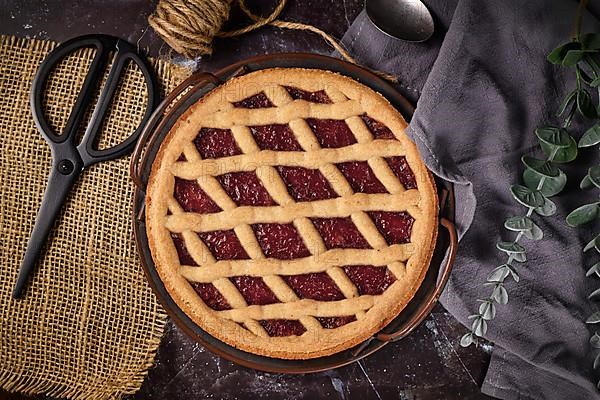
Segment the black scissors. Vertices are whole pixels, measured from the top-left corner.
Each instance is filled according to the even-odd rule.
[[[36,126],[50,147],[53,161],[48,183],[27,247],[13,293],[13,298],[19,298],[36,264],[53,225],[71,188],[82,171],[92,164],[121,157],[131,152],[144,126],[158,101],[158,95],[150,69],[144,58],[140,56],[132,45],[121,39],[105,35],[86,35],[66,41],[53,50],[42,63],[33,81],[30,99],[30,104]],[[143,73],[148,95],[145,114],[139,126],[127,139],[111,148],[99,150],[96,146],[109,105],[128,62],[134,62]],[[95,55],[62,134],[55,133],[46,120],[43,108],[43,97],[48,77],[59,62],[72,53],[81,48],[95,48]],[[87,110],[95,96],[112,54],[112,64],[106,81],[81,140],[77,143],[77,131]]]

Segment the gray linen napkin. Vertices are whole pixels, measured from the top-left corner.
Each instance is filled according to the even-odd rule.
[[[506,260],[495,248],[496,241],[511,238],[503,229],[504,218],[525,212],[511,198],[508,187],[519,182],[522,169],[519,160],[523,153],[540,156],[533,130],[542,124],[558,122],[554,115],[562,98],[574,84],[573,74],[551,65],[545,58],[550,49],[569,39],[578,3],[572,0],[484,1],[480,0],[426,1],[434,16],[437,34],[425,44],[410,44],[387,37],[373,26],[364,13],[359,15],[342,40],[344,44],[364,65],[396,74],[400,77],[399,91],[418,103],[409,130],[430,168],[437,174],[455,183],[457,202],[457,224],[462,237],[454,270],[441,300],[444,306],[465,325],[470,324],[466,317],[477,309],[476,299],[489,295],[490,288],[481,286],[493,268]],[[577,188],[577,184],[597,153],[588,149],[589,156],[579,158],[575,166],[565,167],[570,179],[566,193],[557,196],[558,214],[549,218],[535,218],[546,234],[542,242],[525,242],[529,261],[518,268],[522,282],[507,284],[510,297],[508,305],[499,307],[496,319],[490,323],[487,337],[496,344],[482,390],[486,394],[505,399],[559,399],[572,400],[600,398],[594,386],[588,347],[589,329],[583,322],[593,309],[586,295],[592,291],[590,279],[584,277],[584,266],[593,263],[581,255],[582,244],[591,238],[592,230],[577,230],[567,227],[563,220],[568,212],[587,199]],[[598,20],[587,12],[584,21],[584,31],[599,31]]]

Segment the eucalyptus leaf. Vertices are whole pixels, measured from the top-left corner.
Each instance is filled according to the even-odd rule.
[[[590,95],[585,89],[583,89],[578,91],[577,98],[576,96],[577,109],[581,115],[589,119],[593,119],[597,117],[597,112]]]
[[[504,242],[498,242],[496,246],[498,250],[510,254],[508,255],[515,254],[521,254],[526,252],[525,248],[519,244],[515,242],[508,242],[502,241]]]
[[[590,338],[589,342],[592,348],[599,349],[600,347],[600,334],[599,336],[597,332]]]
[[[561,148],[565,148],[569,147],[570,143],[570,137],[565,129],[556,127],[548,126],[536,128],[535,133],[540,141],[545,143],[550,146]],[[575,92],[572,92],[572,96],[575,97]]]
[[[590,267],[586,273],[586,277],[588,277],[594,274],[596,274],[597,277],[600,277],[600,262],[598,262],[591,267]]]
[[[570,50],[576,50],[581,49],[581,44],[576,42],[568,42],[556,48],[549,53],[547,57],[548,61],[554,64],[561,64],[566,54]]]
[[[463,347],[467,347],[473,344],[474,340],[473,336],[471,333],[467,333],[461,337],[460,344]]]
[[[531,240],[535,240],[535,241],[543,239],[544,235],[543,231],[541,229],[538,225],[534,223],[532,227],[529,231],[524,231],[523,233],[525,237]]]
[[[510,270],[506,267],[506,264],[496,268],[488,275],[487,280],[489,282],[501,282],[510,274]]]
[[[582,49],[587,50],[596,50],[600,49],[600,34],[596,33],[588,33],[581,36],[579,41],[582,45]]]
[[[480,315],[479,317],[473,320],[472,329],[473,333],[478,336],[482,337],[486,334],[487,330],[487,323]]]
[[[538,159],[524,155],[521,159],[522,163],[529,169],[533,171],[542,176],[548,177],[549,178],[558,177],[560,170],[550,162],[543,160]]]
[[[597,123],[588,129],[580,139],[578,145],[580,148],[593,146],[600,143],[600,123]]]
[[[591,167],[588,171],[588,176],[591,183],[597,187],[600,188],[600,166],[593,166],[595,167]]]
[[[542,179],[544,178],[540,191],[544,196],[549,197],[555,196],[563,190],[567,182],[567,175],[559,169],[559,176],[552,178],[544,177],[537,173],[529,169],[525,169],[523,173],[523,180],[526,186],[533,190],[537,190]]]
[[[545,198],[545,200],[544,204],[540,207],[536,208],[534,211],[538,214],[542,216],[551,216],[555,214],[557,210],[555,203],[551,200],[547,198]]]
[[[599,252],[600,250],[600,235],[597,235],[596,237],[589,242],[588,243],[584,248],[583,251],[586,252],[595,247]]]
[[[586,175],[582,180],[580,183],[580,188],[583,190],[589,189],[590,187],[594,186],[593,182],[591,180],[589,175]]]
[[[592,314],[591,316],[587,318],[586,323],[591,324],[593,324],[600,323],[600,311]],[[597,336],[597,333],[596,334]]]
[[[593,297],[598,297],[600,294],[600,288],[598,289],[597,289],[591,293],[588,297],[590,299],[595,298]]]
[[[581,50],[568,50],[564,56],[562,61],[562,65],[565,66],[570,67],[574,66],[584,57],[585,53],[585,51]]]
[[[508,303],[508,293],[504,286],[502,284],[498,284],[494,289],[494,290],[491,296],[495,299],[495,301],[499,303],[504,305]]]
[[[592,221],[599,216],[599,203],[591,203],[579,207],[571,212],[566,218],[567,224],[573,227],[577,227],[583,225]]]
[[[486,320],[491,320],[495,318],[496,314],[496,307],[494,303],[490,302],[485,302],[480,305],[479,309],[479,313],[485,321]]]
[[[523,263],[527,261],[525,253],[513,253],[511,255],[514,261],[516,261],[520,263]]]
[[[510,273],[512,277],[515,282],[519,282],[520,278],[517,272],[513,268],[509,267]]]
[[[592,87],[596,87],[600,86],[600,76],[599,76],[595,78],[590,82],[590,86]]]
[[[557,113],[557,116],[561,116],[566,110],[575,100],[575,98],[577,94],[577,89],[575,89],[566,96],[561,104]]]
[[[573,161],[577,157],[578,151],[577,144],[574,139],[570,136],[570,142],[568,147],[559,149],[553,157],[552,161],[558,163],[567,163]],[[554,147],[543,142],[540,142],[540,146],[546,155],[550,157],[554,151]]]
[[[597,370],[600,365],[600,353],[598,353],[595,358],[593,365],[593,368]],[[598,383],[599,388],[600,390],[600,380]]]
[[[540,207],[544,205],[544,197],[540,191],[533,190],[525,186],[519,185],[513,185],[510,189],[513,196],[518,202],[527,207],[531,208],[535,208]]]
[[[517,232],[522,231],[527,231],[532,229],[534,223],[529,217],[525,216],[514,216],[516,217],[511,217],[506,220],[504,225],[506,229]]]

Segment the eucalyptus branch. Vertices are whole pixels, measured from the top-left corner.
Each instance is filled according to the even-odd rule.
[[[562,126],[548,126],[539,128],[535,131],[541,150],[547,156],[543,160],[523,155],[521,160],[525,168],[523,175],[523,185],[513,185],[510,189],[513,198],[528,210],[523,215],[510,217],[505,221],[504,226],[507,230],[516,233],[512,241],[500,241],[495,247],[507,256],[507,261],[493,270],[488,276],[484,286],[493,287],[489,297],[477,301],[481,303],[477,313],[469,316],[471,322],[471,330],[461,338],[461,346],[468,346],[487,334],[488,322],[495,318],[498,304],[508,304],[508,292],[505,287],[505,282],[509,275],[516,282],[520,281],[516,265],[526,262],[526,249],[521,243],[523,237],[533,241],[543,239],[543,230],[533,220],[534,213],[542,217],[548,217],[556,214],[556,206],[550,198],[560,193],[566,185],[567,177],[557,164],[572,162],[577,157],[579,145],[567,131],[576,115],[586,118],[595,118],[599,115],[587,86],[596,87],[600,84],[600,68],[591,55],[600,49],[600,35],[593,34],[581,35],[577,31],[577,37],[572,41],[556,48],[547,57],[551,63],[573,68],[575,72],[576,86],[564,99],[556,115],[564,117]],[[581,140],[585,138],[600,137],[600,125],[584,134]],[[584,66],[589,70],[589,74],[581,68]],[[600,333],[597,343],[600,347]],[[600,249],[600,236],[598,242]]]

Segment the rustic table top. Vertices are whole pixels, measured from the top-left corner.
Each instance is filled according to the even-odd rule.
[[[259,372],[239,366],[213,355],[194,342],[170,322],[157,355],[156,365],[150,372],[140,392],[131,398],[142,399],[224,398],[317,399],[333,398],[396,399],[459,399],[463,400],[488,399],[478,391],[489,361],[491,346],[461,348],[458,341],[466,329],[439,305],[421,326],[406,339],[389,345],[363,361],[325,373],[292,376]],[[16,0],[0,0],[0,33],[25,37],[61,41],[85,33],[107,33],[127,39],[152,55],[169,56],[169,49],[148,26],[147,17],[155,5],[147,0],[50,0],[35,2]],[[253,55],[293,51],[329,54],[332,50],[319,37],[306,32],[278,30],[268,27],[238,38],[216,41],[212,58],[199,61],[196,68],[211,71]],[[312,23],[339,39],[364,6],[364,0],[325,1],[297,0],[290,1],[281,19]],[[240,13],[233,11],[232,24],[244,23]],[[262,2],[266,10],[273,2]],[[26,397],[11,395],[10,399],[21,399]],[[10,396],[0,391],[0,399]]]

